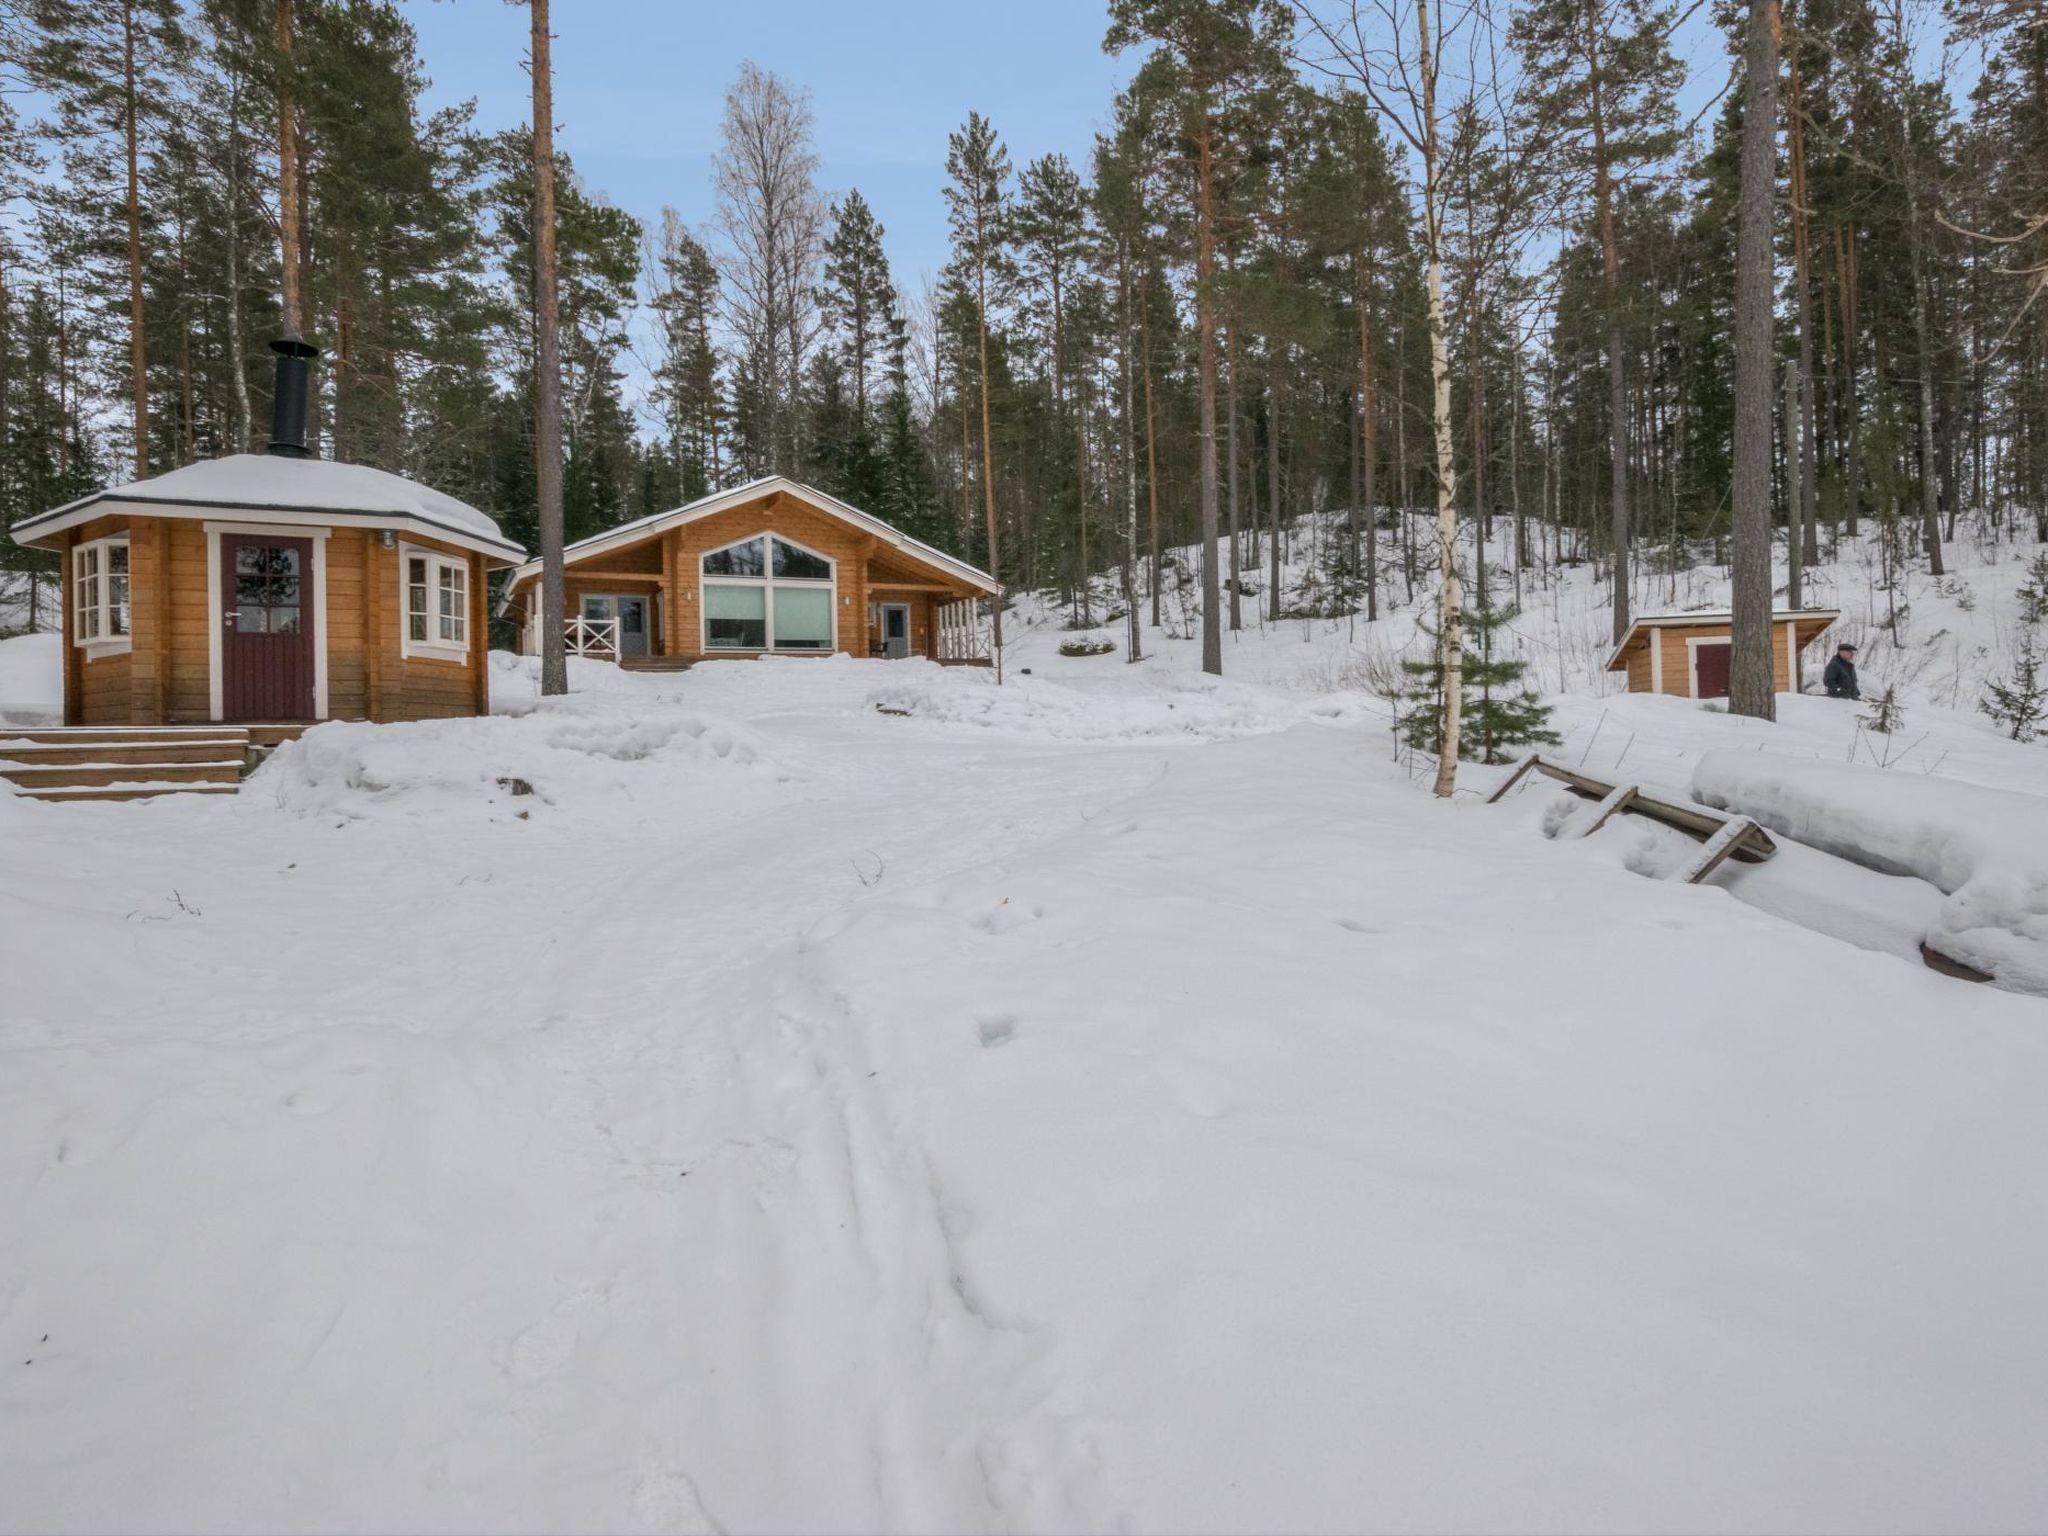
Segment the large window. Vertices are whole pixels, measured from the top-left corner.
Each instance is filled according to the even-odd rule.
[[[409,546],[402,551],[403,597],[403,650],[406,655],[466,657],[468,645],[469,568],[467,560]]]
[[[130,545],[126,536],[96,540],[76,546],[72,552],[74,644],[116,649],[130,644]]]
[[[835,642],[835,609],[834,562],[810,550],[766,534],[706,553],[701,561],[706,649],[715,650],[831,651]]]

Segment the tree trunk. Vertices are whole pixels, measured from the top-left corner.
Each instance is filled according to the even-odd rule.
[[[1214,208],[1211,126],[1205,101],[1197,136],[1198,172],[1196,303],[1200,345],[1199,364],[1199,443],[1202,624],[1202,668],[1207,674],[1222,674],[1220,591],[1217,552],[1219,509],[1216,439],[1216,322],[1214,298]]]
[[[1456,480],[1451,414],[1451,378],[1443,291],[1442,238],[1438,185],[1439,147],[1436,113],[1437,66],[1430,35],[1430,0],[1416,0],[1418,23],[1418,57],[1423,111],[1424,227],[1429,348],[1433,388],[1432,423],[1437,475],[1437,538],[1441,575],[1439,640],[1443,683],[1442,731],[1434,794],[1445,799],[1454,795],[1461,739],[1463,671],[1462,593],[1458,566]]]
[[[1803,605],[1804,525],[1801,490],[1798,482],[1800,433],[1798,373],[1797,359],[1788,359],[1785,365],[1783,388],[1783,434],[1786,468],[1788,539],[1787,606],[1796,610]]]
[[[1771,641],[1772,583],[1773,210],[1775,183],[1779,16],[1776,0],[1749,0],[1746,35],[1734,326],[1734,455],[1732,492],[1732,647],[1729,706],[1732,713],[1765,719],[1775,719],[1775,683]]]
[[[1162,623],[1161,595],[1162,565],[1156,434],[1156,414],[1153,397],[1148,285],[1140,283],[1140,311],[1141,353],[1146,432],[1147,487],[1149,506],[1149,588],[1152,627],[1159,629]]]
[[[1618,253],[1613,212],[1613,185],[1607,145],[1602,91],[1601,14],[1597,0],[1586,0],[1585,23],[1591,132],[1593,137],[1595,195],[1602,249],[1602,291],[1607,313],[1607,340],[1610,425],[1610,529],[1613,562],[1612,639],[1618,645],[1630,620],[1629,559],[1630,535],[1625,363],[1619,305]]]
[[[147,356],[139,186],[139,114],[135,36],[134,0],[124,0],[122,11],[123,33],[123,74],[126,187],[127,249],[129,274],[130,350],[134,444],[133,462],[136,478],[147,478],[149,471]]]
[[[1283,385],[1284,356],[1278,356],[1268,384],[1267,456],[1268,534],[1268,592],[1266,608],[1268,622],[1276,623],[1280,620],[1282,575],[1280,540],[1281,511],[1280,442],[1281,400]]]
[[[1240,411],[1235,322],[1226,331],[1226,415],[1227,503],[1229,554],[1229,581],[1228,624],[1233,632],[1242,630],[1241,483],[1238,432]]]
[[[1839,392],[1846,418],[1844,510],[1848,537],[1858,537],[1862,486],[1862,450],[1857,379],[1858,295],[1855,227],[1836,226],[1837,267],[1840,278],[1842,326],[1842,378]]]
[[[233,443],[237,452],[250,452],[253,436],[253,410],[248,381],[247,361],[243,334],[240,197],[243,183],[241,153],[241,76],[237,72],[232,80],[228,129],[233,150],[228,176],[226,223],[226,282],[225,309],[231,381],[235,406],[236,435]]]
[[[535,455],[537,510],[542,562],[541,605],[542,695],[560,695],[568,692],[566,660],[561,391],[550,43],[549,0],[529,0],[531,27],[535,273]]]
[[[1004,668],[1002,628],[1003,597],[1001,591],[999,536],[992,457],[992,431],[990,403],[986,281],[986,262],[980,252],[985,250],[985,241],[978,241],[976,266],[982,463],[988,563],[988,571],[998,590],[991,600],[992,622],[991,634],[995,681],[1002,684]]]
[[[1374,337],[1366,283],[1361,281],[1357,297],[1360,338],[1359,376],[1362,489],[1365,547],[1364,570],[1368,621],[1378,618],[1377,588],[1378,566],[1376,487],[1376,401],[1374,391],[1373,346]]]
[[[302,331],[300,190],[292,67],[292,0],[275,0],[275,37],[278,61],[280,251],[281,265],[281,323],[286,336],[301,337]]]
[[[1120,351],[1126,475],[1126,505],[1123,574],[1123,596],[1126,610],[1127,664],[1140,661],[1142,628],[1137,600],[1138,528],[1137,452],[1134,410],[1131,300],[1127,250],[1120,243],[1118,274],[1123,323]]]
[[[1799,49],[1789,48],[1787,122],[1795,265],[1795,316],[1797,327],[1798,450],[1796,488],[1798,523],[1804,534],[1791,551],[1791,565],[1795,573],[1803,563],[1818,563],[1817,461],[1813,325],[1810,273],[1810,240],[1800,88]]]
[[[1913,137],[1910,67],[1902,61],[1899,97],[1903,110],[1900,138],[1900,167],[1905,203],[1906,235],[1911,276],[1912,318],[1917,356],[1921,485],[1922,540],[1931,575],[1944,575],[1936,480],[1937,472],[1933,376],[1935,361],[1930,322],[1930,304]],[[1899,22],[1900,46],[1904,50],[1903,21]]]

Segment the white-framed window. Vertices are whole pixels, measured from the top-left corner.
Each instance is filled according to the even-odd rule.
[[[401,586],[402,654],[466,659],[469,637],[469,564],[466,558],[408,545],[401,547],[400,572]]]
[[[766,532],[711,551],[700,558],[705,649],[709,650],[831,651],[836,647],[836,563],[826,556]]]
[[[126,535],[94,540],[75,546],[72,552],[73,644],[110,650],[127,648],[131,644],[130,544]]]

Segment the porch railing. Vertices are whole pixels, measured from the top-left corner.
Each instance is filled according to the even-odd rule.
[[[601,620],[574,617],[564,620],[566,650],[569,655],[617,660],[619,653],[619,622],[616,618]]]
[[[991,656],[987,617],[983,602],[977,599],[964,599],[939,605],[937,612],[937,660],[948,661],[989,660]]]

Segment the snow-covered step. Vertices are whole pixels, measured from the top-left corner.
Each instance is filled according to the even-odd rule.
[[[60,743],[17,740],[0,742],[0,763],[24,766],[93,765],[242,761],[252,745],[246,736],[210,736],[141,742],[115,741],[67,741]]]
[[[18,790],[20,798],[50,801],[81,802],[121,802],[179,794],[232,794],[237,792],[238,782],[216,783],[200,783],[153,781],[139,781],[110,784],[36,788]]]
[[[51,745],[69,745],[99,743],[165,744],[206,740],[233,740],[246,744],[251,738],[252,728],[211,724],[183,726],[121,727],[66,727],[26,728],[0,727],[0,753],[24,743]]]
[[[44,764],[24,763],[0,759],[0,776],[24,789],[99,787],[123,783],[215,783],[232,785],[238,783],[245,765],[243,757],[210,761],[146,762],[99,762]]]
[[[173,793],[233,793],[252,762],[251,731],[241,726],[201,725],[197,726],[57,728],[8,732],[0,738],[0,774],[20,795],[47,800],[128,800]]]

